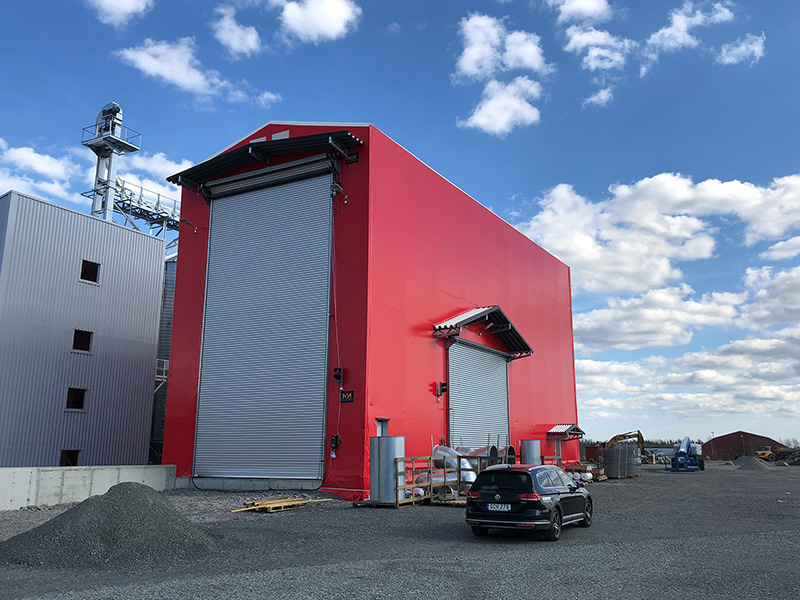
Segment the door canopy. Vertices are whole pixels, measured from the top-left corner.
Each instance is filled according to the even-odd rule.
[[[441,323],[434,325],[434,336],[438,338],[451,338],[460,336],[463,327],[475,323],[486,323],[482,333],[496,335],[507,347],[512,359],[522,358],[533,354],[533,350],[520,333],[514,326],[498,305],[485,307],[479,307],[457,315]]]

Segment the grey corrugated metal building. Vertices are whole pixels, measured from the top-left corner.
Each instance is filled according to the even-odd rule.
[[[162,289],[164,241],[148,235],[12,191],[0,197],[0,467],[64,465],[147,464]]]

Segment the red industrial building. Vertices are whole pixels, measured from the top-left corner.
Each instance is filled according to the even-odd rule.
[[[779,446],[783,445],[779,442],[767,437],[743,431],[737,431],[735,432],[715,437],[708,441],[702,445],[702,455],[711,460],[718,460],[731,461],[740,456],[755,456],[760,447],[765,446]]]
[[[556,454],[555,437],[547,434],[557,424],[577,424],[569,268],[369,124],[307,124],[271,122],[210,159],[168,179],[182,186],[181,220],[163,462],[177,464],[177,475],[204,478],[206,487],[315,487],[349,499],[363,499],[369,491],[369,437],[379,435],[404,436],[406,456],[430,455],[432,444],[478,446],[540,439],[542,455]],[[560,450],[565,461],[579,458],[578,441],[567,441]]]

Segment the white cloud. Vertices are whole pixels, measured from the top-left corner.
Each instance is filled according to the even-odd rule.
[[[767,260],[787,260],[796,257],[800,252],[800,236],[796,236],[787,240],[775,243],[766,251],[759,254],[759,258]]]
[[[528,70],[544,75],[555,71],[554,67],[546,62],[541,45],[541,38],[534,33],[522,31],[507,31],[502,20],[474,12],[460,21],[460,32],[464,48],[456,63],[456,76],[488,81],[485,85],[481,102],[474,108],[470,117],[465,120],[457,119],[457,125],[461,127],[471,127],[502,138],[516,127],[539,123],[540,111],[530,103],[541,96],[542,89],[539,83],[525,76],[519,76],[509,82],[500,81],[498,75],[513,70]]]
[[[610,34],[606,31],[596,29],[592,27],[588,27],[573,25],[566,30],[568,41],[563,50],[579,54],[585,51],[581,66],[589,71],[619,69],[624,68],[627,56],[637,45],[631,40]]]
[[[792,324],[800,322],[800,267],[796,267],[786,270],[776,271],[771,267],[747,268],[744,283],[753,296],[753,301],[744,307],[740,325],[746,327],[761,328],[784,324]]]
[[[127,48],[117,51],[116,55],[125,63],[135,68],[146,75],[163,81],[195,95],[198,100],[205,100],[222,96],[229,102],[258,102],[260,92],[254,91],[244,82],[238,85],[222,78],[217,71],[205,68],[196,56],[197,46],[193,38],[185,37],[173,43],[146,39],[142,46]]]
[[[126,156],[123,164],[126,169],[145,173],[153,176],[160,180],[164,180],[169,176],[189,168],[194,165],[191,161],[184,159],[179,163],[171,160],[163,153],[149,154],[145,152],[138,152]]]
[[[536,34],[523,31],[513,31],[506,36],[505,43],[505,51],[503,55],[503,64],[506,69],[527,69],[542,74],[553,72],[554,67],[546,62],[541,44],[541,38]]]
[[[684,345],[691,341],[692,331],[705,326],[730,326],[738,315],[738,307],[746,298],[746,294],[718,293],[706,294],[698,299],[691,298],[695,292],[688,285],[684,284],[679,287],[653,289],[640,296],[628,299],[609,299],[608,307],[574,315],[575,338],[577,346],[588,351],[600,349],[634,350],[647,347]]]
[[[127,155],[120,163],[119,170],[120,177],[128,184],[141,187],[152,194],[159,194],[164,200],[180,204],[180,189],[176,186],[165,181],[166,177],[187,169],[193,165],[191,161],[184,159],[179,162],[172,161],[163,153],[150,154],[144,152]]]
[[[280,19],[284,33],[303,42],[317,44],[338,39],[345,36],[357,27],[358,21],[363,11],[353,0],[300,0],[296,1],[270,0],[271,5],[282,7]]]
[[[534,33],[519,31],[507,32],[502,20],[474,12],[460,21],[460,31],[464,48],[456,63],[456,74],[475,79],[488,79],[496,76],[499,72],[517,69],[530,70],[540,74],[547,74],[554,70],[553,66],[546,62],[542,48],[540,37]]]
[[[754,64],[760,60],[765,54],[765,34],[762,32],[760,36],[749,34],[731,43],[723,45],[717,53],[717,60],[720,64],[731,65],[747,61]]]
[[[769,414],[775,416],[800,417],[800,386],[797,382],[800,371],[796,341],[788,352],[774,351],[769,354],[758,351],[758,345],[771,346],[773,340],[752,339],[735,350],[731,350],[732,343],[713,351],[689,353],[667,362],[659,369],[637,368],[638,363],[622,363],[614,361],[576,361],[576,378],[579,408],[592,418],[604,418],[604,413],[613,412],[629,418],[632,411],[646,407],[656,408],[666,422],[681,418],[714,417]],[[584,373],[586,363],[591,363],[591,372]]]
[[[3,151],[0,155],[0,162],[10,164],[22,171],[30,171],[57,181],[64,181],[69,179],[77,173],[80,168],[67,158],[57,158],[44,154],[37,153],[33,148],[25,147],[11,148],[3,139],[0,147]]]
[[[117,51],[117,55],[126,63],[147,75],[164,81],[196,95],[209,96],[217,94],[223,82],[218,72],[211,70],[204,70],[200,62],[195,55],[197,47],[192,37],[184,37],[173,43],[147,38],[142,46],[128,48]]]
[[[266,91],[259,94],[256,98],[256,103],[263,108],[268,108],[272,105],[282,100],[282,95]]]
[[[484,89],[482,101],[477,105],[468,119],[457,121],[458,126],[475,128],[487,133],[501,137],[505,136],[516,127],[538,123],[540,119],[540,112],[528,101],[538,99],[542,92],[540,84],[525,77],[518,77],[506,85],[495,80],[489,81]]]
[[[68,157],[56,157],[38,152],[31,147],[13,147],[0,138],[0,193],[13,190],[51,201],[67,201],[73,204],[86,205],[89,201],[71,188],[76,183],[81,184],[82,165]]]
[[[577,194],[571,186],[560,183],[539,202],[541,211],[529,221],[518,226],[522,232],[572,267],[574,289],[596,292],[609,291],[643,291],[663,286],[666,282],[680,278],[683,274],[673,263],[678,260],[694,260],[711,257],[715,243],[706,224],[699,219],[662,210],[658,196],[625,205],[615,197],[606,201],[593,203]]]
[[[601,21],[609,19],[612,12],[607,0],[547,0],[547,4],[559,12],[558,22],[579,21],[591,20],[594,21]]]
[[[464,45],[464,49],[456,64],[457,73],[474,78],[488,78],[493,76],[501,65],[501,55],[500,48],[507,34],[502,21],[482,14],[474,13],[460,21],[460,31]]]
[[[575,289],[595,292],[610,291],[643,291],[664,286],[667,282],[682,278],[677,262],[710,258],[715,248],[714,230],[705,217],[727,215],[736,216],[744,225],[744,244],[750,246],[760,241],[783,237],[788,231],[800,229],[800,175],[777,178],[767,187],[736,181],[723,182],[713,179],[694,184],[690,178],[677,174],[664,173],[627,185],[614,185],[609,188],[612,197],[595,203],[577,194],[571,186],[562,184],[552,189],[539,202],[540,211],[527,222],[517,225],[520,230],[572,267]]]
[[[215,9],[220,18],[211,25],[215,37],[234,58],[244,56],[248,57],[259,52],[261,48],[261,42],[259,34],[255,27],[242,25],[237,22],[235,9],[229,5]]]
[[[584,107],[588,105],[607,106],[613,99],[613,92],[611,87],[606,87],[598,91],[594,94],[584,100],[583,105]]]
[[[679,9],[673,10],[670,14],[670,24],[654,33],[646,40],[642,65],[640,71],[640,75],[644,76],[652,65],[659,59],[660,54],[667,52],[675,52],[682,49],[697,47],[701,42],[689,32],[698,27],[728,22],[734,19],[734,14],[728,7],[728,2],[716,2],[707,13],[695,8],[692,0],[687,0]]]
[[[81,147],[67,151],[68,156],[57,157],[40,153],[29,147],[14,148],[0,138],[0,193],[13,190],[59,204],[69,203],[82,208],[91,205],[91,200],[80,194],[93,188],[95,172],[96,156],[90,151]],[[164,154],[133,153],[122,158],[119,163],[119,176],[127,182],[144,187],[148,191],[160,194],[166,199],[179,200],[180,193],[177,187],[165,183],[165,177],[193,165],[190,161],[184,160],[177,162],[171,160]]]
[[[27,175],[16,173],[12,170],[0,166],[0,194],[13,190],[17,192],[52,201],[56,199],[67,200],[74,204],[84,205],[91,202],[77,193],[70,193],[63,182],[36,180]]]
[[[711,352],[704,350],[699,352],[693,352],[685,354],[674,361],[673,366],[690,371],[706,369],[714,369],[731,370],[729,369],[744,370],[751,369],[753,365],[753,361],[749,357],[741,355],[724,355],[720,353]]]
[[[582,406],[609,408],[620,408],[624,406],[621,399],[601,399],[599,395],[610,394],[625,394],[638,393],[642,391],[642,386],[635,383],[638,379],[645,379],[653,375],[653,370],[640,363],[611,361],[601,361],[586,359],[576,359],[575,364],[577,389],[581,397],[591,396],[594,400],[582,402]]]
[[[713,178],[693,185],[690,178],[677,174],[662,173],[653,177],[643,179],[632,185],[617,185],[610,188],[620,206],[631,209],[652,203],[657,198],[663,212],[696,216],[723,215],[736,215],[745,225],[745,244],[749,246],[762,240],[775,239],[800,226],[800,175],[793,175],[774,179],[768,188],[736,180],[723,182]]]
[[[88,4],[97,11],[99,19],[101,23],[114,26],[116,28],[123,28],[135,17],[142,16],[155,5],[155,0],[88,0]]]

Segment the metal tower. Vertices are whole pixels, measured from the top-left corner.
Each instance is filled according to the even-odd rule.
[[[138,230],[134,219],[146,222],[150,228],[150,234],[166,238],[166,230],[177,231],[179,227],[180,213],[178,202],[164,197],[159,194],[122,180],[117,177],[118,156],[138,151],[140,147],[141,133],[122,125],[123,111],[117,103],[111,102],[103,107],[97,117],[95,124],[84,128],[81,143],[92,150],[98,156],[94,188],[82,195],[92,199],[92,215],[112,222],[115,210],[124,217],[127,223]],[[173,240],[168,246],[168,250],[173,249],[178,240]]]
[[[94,189],[92,191],[92,215],[111,221],[116,193],[117,160],[120,155],[138,151],[141,134],[122,125],[123,111],[117,103],[112,102],[105,105],[98,114],[95,125],[83,128],[82,144],[92,150],[98,156]]]

